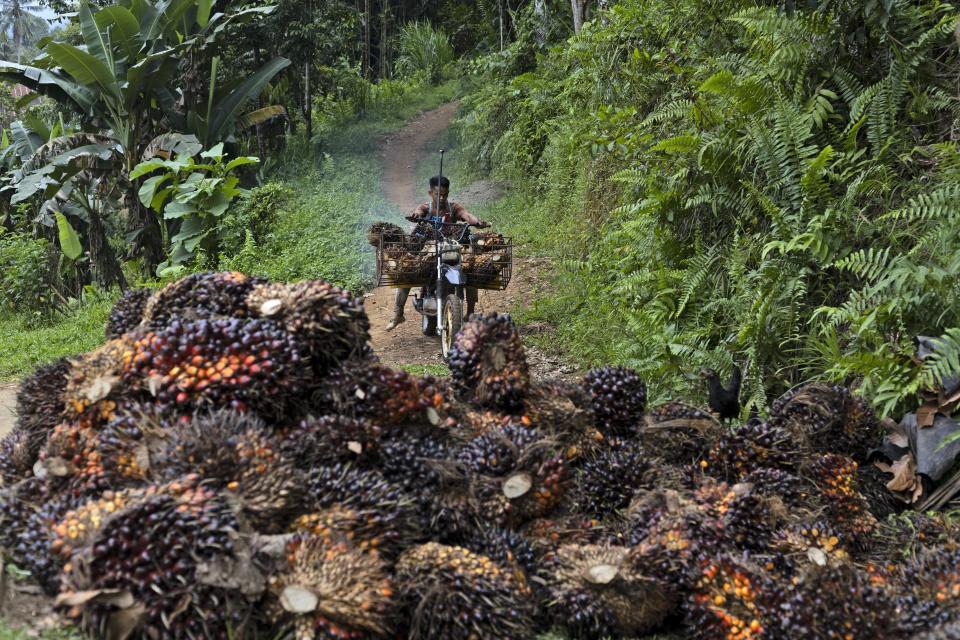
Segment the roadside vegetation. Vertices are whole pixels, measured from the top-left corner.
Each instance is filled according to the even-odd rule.
[[[465,154],[483,170],[514,183],[513,195],[501,205],[508,229],[559,259],[557,295],[537,301],[532,317],[557,327],[549,345],[586,364],[616,361],[638,369],[662,400],[700,385],[689,376],[703,365],[727,372],[737,363],[746,370],[746,411],[766,409],[766,399],[801,381],[816,379],[855,384],[886,415],[912,405],[920,385],[937,381],[960,352],[956,213],[960,191],[957,141],[957,12],[942,3],[828,3],[811,8],[726,1],[717,3],[623,0],[572,37],[542,38],[559,27],[527,8],[512,45],[471,63],[473,85],[459,124]],[[913,335],[942,336],[945,357],[923,367],[913,362]]]

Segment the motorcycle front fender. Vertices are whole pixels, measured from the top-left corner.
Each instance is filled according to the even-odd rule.
[[[445,277],[447,281],[454,285],[461,286],[466,284],[464,275],[459,267],[450,267],[446,270]]]

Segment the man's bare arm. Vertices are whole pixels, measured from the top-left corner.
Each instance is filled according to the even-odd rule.
[[[469,212],[466,208],[459,204],[454,204],[454,213],[457,218],[462,221],[475,226],[487,226],[484,222]]]

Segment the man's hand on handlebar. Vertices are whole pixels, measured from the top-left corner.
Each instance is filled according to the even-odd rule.
[[[490,222],[486,221],[480,220],[477,225],[473,225],[479,228],[488,228],[492,226]]]

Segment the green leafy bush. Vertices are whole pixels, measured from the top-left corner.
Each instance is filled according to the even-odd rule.
[[[439,84],[454,61],[454,52],[447,35],[427,22],[415,22],[402,27],[399,40],[399,55],[395,63],[396,71],[407,77],[413,77],[420,73],[435,85]]]
[[[248,240],[261,245],[277,220],[279,211],[287,206],[294,194],[289,186],[276,182],[271,182],[243,193],[222,219],[220,223],[220,232],[223,253],[229,256],[241,251]]]
[[[6,232],[0,227],[0,308],[9,313],[21,313],[36,314],[50,311],[57,297],[51,279],[51,270],[50,266],[51,254],[49,244],[46,240],[33,238],[26,234]]]
[[[200,163],[188,154],[179,154],[175,160],[153,159],[139,163],[131,173],[131,180],[153,174],[144,181],[139,191],[139,197],[142,203],[168,220],[179,220],[179,226],[166,241],[169,246],[168,259],[159,265],[158,273],[193,262],[199,249],[208,255],[217,255],[221,246],[223,230],[221,223],[233,200],[245,191],[240,188],[236,170],[243,166],[260,163],[257,157],[243,156],[227,160],[221,143],[199,154]]]

